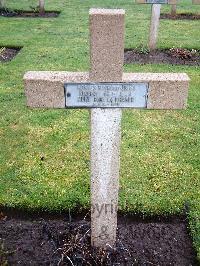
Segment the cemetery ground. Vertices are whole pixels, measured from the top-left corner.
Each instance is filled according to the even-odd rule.
[[[86,220],[80,221],[90,209],[90,137],[89,114],[88,110],[31,110],[26,107],[22,77],[27,70],[88,71],[89,61],[88,22],[88,11],[90,7],[122,8],[126,9],[126,25],[125,48],[130,49],[141,47],[146,50],[150,17],[150,5],[135,5],[132,0],[122,1],[103,0],[99,1],[86,0],[58,1],[49,0],[46,5],[47,11],[62,11],[58,18],[10,18],[0,17],[0,47],[23,47],[12,61],[0,63],[0,204],[1,208],[0,215],[0,256],[6,261],[32,258],[35,251],[44,253],[38,253],[40,262],[49,257],[54,250],[58,232],[62,232],[59,241],[72,235],[67,222],[72,218],[71,230],[77,232],[76,229],[81,222],[87,233],[89,226]],[[123,110],[119,206],[120,220],[119,218],[120,240],[125,245],[140,243],[133,253],[138,263],[161,264],[171,261],[172,266],[177,260],[180,264],[185,252],[191,262],[194,256],[191,246],[189,233],[198,256],[200,260],[200,177],[199,170],[200,146],[199,142],[200,120],[200,81],[199,66],[160,64],[124,64],[124,72],[186,72],[191,78],[187,110],[171,111],[161,111]],[[200,37],[199,31],[200,25],[198,20],[160,20],[158,49],[182,48],[200,50]],[[178,8],[180,12],[200,13],[200,7],[183,0]],[[29,10],[30,1],[19,1],[9,0],[10,9]],[[31,246],[34,242],[37,247],[39,239],[44,242],[43,249]],[[21,251],[15,252],[17,244],[21,244]],[[169,12],[170,7],[163,6],[162,11]],[[56,254],[55,262],[61,258],[60,254]],[[163,242],[163,254],[159,249]],[[188,265],[189,261],[184,261],[181,265]],[[141,245],[141,237],[145,242]],[[173,243],[168,239],[176,239]],[[77,249],[73,254],[78,254]]]
[[[176,16],[172,15],[169,13],[164,13],[162,14],[161,14],[160,18],[163,19],[167,19],[180,20],[178,19],[183,20],[199,20],[200,18],[200,14],[190,13],[177,13],[177,15]]]
[[[60,12],[50,11],[43,13],[45,14],[40,14],[38,10],[37,9],[35,10],[30,11],[20,10],[5,9],[1,9],[0,12],[0,16],[7,17],[21,17],[34,18],[38,17],[45,18],[54,17],[58,17]]]

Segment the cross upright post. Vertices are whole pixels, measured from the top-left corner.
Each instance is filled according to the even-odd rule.
[[[121,109],[117,108],[95,108],[91,110],[91,200],[92,206],[91,221],[92,235],[91,239],[94,246],[104,246],[107,244],[114,246],[116,239],[117,217],[118,196],[120,157],[121,119]],[[124,10],[106,10],[92,9],[90,12],[90,56],[91,60],[90,65],[90,78],[91,82],[122,82],[124,53]]]
[[[114,246],[116,242],[117,216],[119,181],[120,159],[121,117],[122,113],[121,108],[165,109],[181,109],[186,108],[189,80],[188,76],[184,73],[123,73],[124,35],[124,10],[90,9],[90,59],[91,64],[89,73],[71,72],[31,71],[24,74],[25,92],[27,99],[27,106],[37,108],[91,108],[91,242],[93,246],[105,248],[107,245]]]

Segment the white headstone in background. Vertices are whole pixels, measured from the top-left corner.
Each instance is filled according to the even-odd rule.
[[[152,4],[151,13],[151,19],[149,37],[149,41],[148,46],[150,51],[155,50],[157,45],[158,32],[159,28],[160,12],[161,8],[161,4],[171,4],[172,6],[172,10],[175,10],[176,5],[178,1],[179,0],[136,0],[136,3],[143,4]]]
[[[152,8],[151,22],[150,27],[149,40],[149,44],[148,46],[150,51],[155,50],[156,48],[158,33],[159,26],[160,12],[161,8],[161,4],[154,4],[153,3]]]

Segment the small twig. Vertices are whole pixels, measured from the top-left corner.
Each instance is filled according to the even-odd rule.
[[[128,254],[130,257],[131,255],[131,254],[129,250],[130,249],[125,248],[121,240],[119,240],[122,246],[123,250],[124,250],[129,253]]]
[[[108,246],[113,250],[114,249],[111,245],[107,243],[106,246]]]
[[[71,224],[72,220],[70,209],[69,210],[69,221]]]
[[[60,249],[62,252],[63,248],[58,248],[53,252],[53,255],[56,254]]]
[[[87,216],[88,216],[90,212],[88,212],[84,217],[83,221],[84,220],[85,220]]]
[[[149,261],[146,261],[146,262],[151,264],[152,265],[156,266],[157,265]]]
[[[72,265],[73,266],[75,266],[70,258],[66,255],[66,257],[70,262]]]
[[[63,261],[64,255],[62,253],[61,258],[58,263],[57,266],[59,266],[62,261]]]
[[[86,238],[85,237],[91,229],[88,229],[81,239],[80,238],[79,243],[83,240],[82,239]]]
[[[70,250],[73,250],[73,247],[69,247],[68,250],[65,251],[64,254],[68,253]]]

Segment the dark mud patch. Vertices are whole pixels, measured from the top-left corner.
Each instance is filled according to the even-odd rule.
[[[172,49],[160,50],[159,49],[150,52],[146,50],[146,51],[135,49],[126,49],[125,51],[124,60],[125,64],[137,63],[142,64],[160,64],[158,63],[166,64],[179,65],[200,66],[200,51],[196,50],[191,50],[180,48],[170,48]]]
[[[13,17],[30,18],[39,18],[37,17],[44,18],[49,18],[58,17],[60,13],[59,11],[47,11],[43,14],[42,14],[37,11],[32,11],[16,10],[4,9],[0,9],[0,16],[7,17]]]
[[[0,62],[7,62],[12,60],[19,52],[22,48],[23,47],[0,47]]]
[[[108,247],[106,251],[101,249],[96,250],[90,247],[90,226],[89,217],[69,215],[58,216],[40,215],[38,217],[29,215],[17,215],[7,214],[2,212],[0,217],[0,241],[3,245],[3,253],[0,253],[5,255],[9,265],[92,265],[143,265],[147,266],[156,265],[179,265],[184,266],[193,265],[197,265],[196,254],[192,246],[192,242],[188,232],[188,226],[186,217],[182,216],[178,217],[175,216],[166,218],[160,217],[148,218],[144,219],[138,216],[130,216],[119,215],[118,224],[117,245],[115,249]]]
[[[200,14],[186,13],[177,13],[176,15],[166,14],[161,14],[160,17],[161,19],[165,19],[180,20],[199,20],[200,18]]]

